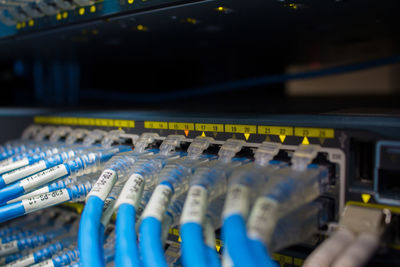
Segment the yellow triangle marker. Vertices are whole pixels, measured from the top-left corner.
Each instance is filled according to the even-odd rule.
[[[303,145],[307,145],[310,144],[308,138],[305,136],[302,142]]]
[[[182,242],[181,236],[180,237],[179,235],[178,242]]]
[[[248,140],[250,135],[249,133],[245,133],[244,135],[246,140]]]
[[[279,135],[279,137],[281,141],[281,143],[283,143],[286,137],[285,135]]]
[[[217,252],[219,252],[221,248],[221,246],[217,245],[216,244],[216,248]]]
[[[122,128],[120,127],[118,127],[118,130],[122,130]]]
[[[364,203],[368,203],[369,199],[370,201],[371,195],[367,194],[366,194],[362,194],[361,196]]]
[[[189,130],[184,130],[185,136],[188,136],[189,132]]]
[[[204,130],[201,135],[201,137],[206,137]]]
[[[269,135],[267,135],[265,141],[266,141],[270,142],[271,140]]]

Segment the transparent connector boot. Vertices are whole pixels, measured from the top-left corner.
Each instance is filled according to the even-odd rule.
[[[52,133],[49,138],[49,141],[54,143],[60,141],[61,138],[65,137],[72,132],[72,129],[69,127],[57,127]]]
[[[34,141],[38,142],[42,141],[46,138],[50,136],[56,129],[56,127],[50,126],[45,126],[47,127],[43,127],[35,137]]]
[[[96,129],[92,131],[91,131],[87,134],[83,140],[82,144],[85,146],[89,146],[93,145],[98,142],[99,142],[106,136],[107,132],[102,130]]]
[[[91,0],[73,0],[74,4],[75,3],[79,6],[88,6],[93,4],[94,2]]]
[[[54,2],[59,9],[66,10],[71,10],[75,8],[76,7],[73,3],[72,1],[64,0],[54,0]]]
[[[71,145],[75,143],[79,140],[83,140],[85,136],[89,135],[90,132],[88,130],[84,129],[75,129],[71,131],[66,138],[65,142],[67,145]]]
[[[42,128],[42,126],[36,125],[32,125],[28,127],[22,132],[21,139],[24,140],[30,140],[34,139],[37,134],[39,133]]]
[[[316,201],[302,206],[279,220],[272,234],[267,234],[264,236],[263,243],[266,244],[270,252],[274,252],[293,245],[309,241],[313,235],[317,233],[320,225],[320,212],[322,207],[320,203]]]
[[[273,158],[278,154],[282,144],[264,141],[257,149],[255,155],[255,163],[260,166],[264,166],[268,165]]]
[[[112,130],[105,135],[101,142],[101,145],[106,148],[108,148],[112,146],[114,144],[120,144],[121,140],[121,134],[122,136],[125,132],[122,130]]]
[[[229,139],[223,144],[223,145],[219,151],[218,154],[218,160],[222,160],[221,161],[226,163],[230,162],[235,155],[241,150],[245,142],[243,140]]]
[[[41,0],[43,1],[38,2],[38,6],[41,11],[45,14],[49,16],[54,15],[56,15],[60,10],[55,4],[48,0],[46,1]]]
[[[169,135],[162,143],[160,147],[160,155],[167,156],[171,151],[176,150],[174,149],[180,145],[180,143],[186,138],[182,135]]]
[[[31,3],[26,3],[20,7],[23,9],[23,10],[29,17],[34,18],[39,18],[44,16],[45,14],[39,9],[37,4],[34,2],[29,2]]]
[[[300,145],[296,150],[293,155],[291,162],[292,162],[292,168],[299,171],[305,170],[312,161],[317,155],[320,149],[320,145]]]

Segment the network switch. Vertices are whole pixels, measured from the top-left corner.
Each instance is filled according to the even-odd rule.
[[[249,240],[261,240],[269,246],[272,258],[283,266],[314,266],[319,261],[325,246],[340,236],[356,247],[359,235],[371,240],[357,266],[363,265],[379,247],[379,253],[371,259],[370,265],[394,266],[398,263],[397,250],[399,243],[399,221],[398,187],[394,178],[397,170],[398,130],[400,126],[396,117],[376,118],[381,126],[377,127],[364,117],[332,116],[272,116],[257,119],[197,118],[175,114],[163,115],[155,113],[142,114],[125,112],[117,114],[91,113],[75,115],[65,114],[58,116],[40,115],[30,119],[42,129],[42,138],[49,139],[57,128],[59,141],[71,140],[72,133],[80,133],[74,140],[80,142],[91,132],[99,133],[97,141],[93,134],[90,142],[103,142],[119,148],[135,146],[135,150],[122,157],[116,156],[94,171],[84,171],[86,182],[79,187],[72,187],[76,178],[50,184],[46,193],[39,191],[27,195],[33,201],[41,195],[58,201],[49,201],[41,209],[64,201],[63,209],[81,212],[88,204],[81,206],[86,196],[104,198],[105,204],[109,201],[99,183],[106,184],[116,171],[128,189],[130,184],[133,191],[124,191],[123,182],[110,191],[110,197],[118,200],[116,206],[127,208],[132,202],[136,209],[136,217],[142,225],[138,232],[145,243],[153,241],[146,236],[146,225],[165,212],[169,215],[162,220],[162,230],[166,245],[165,255],[169,263],[191,266],[190,243],[186,243],[193,230],[189,230],[202,210],[195,211],[197,201],[202,202],[203,188],[208,188],[209,205],[206,213],[216,231],[216,236],[207,242],[216,242],[215,255],[225,261],[233,260],[237,265],[240,260],[235,254],[226,255],[232,232],[228,232],[231,214],[247,214]],[[240,195],[246,183],[259,185],[257,190],[273,193],[280,208],[273,212],[273,202],[266,202],[268,198],[253,199],[251,212],[240,208],[246,200],[230,200],[230,194]],[[223,184],[214,184],[213,179],[225,176],[230,177],[227,197]],[[152,245],[152,250],[140,244],[138,253],[129,248],[126,257],[159,249]],[[119,245],[117,229],[115,263],[122,265],[120,252],[125,250]],[[181,175],[189,171],[195,173],[189,186]],[[297,179],[289,178],[287,171],[291,172],[288,166],[300,172]],[[349,255],[344,253],[337,256],[339,264],[349,260]],[[107,220],[114,222],[109,211],[105,212],[107,219],[102,219],[103,227],[107,228]],[[129,195],[133,192],[142,192],[143,197],[132,201]],[[18,203],[23,197],[19,194],[12,196],[8,203]],[[156,208],[163,194],[169,206]],[[53,196],[57,190],[68,192],[70,197]],[[117,219],[115,228],[121,229],[119,223],[134,219],[134,213],[132,218]],[[83,264],[93,263],[91,259],[85,258],[81,249],[80,259]],[[140,190],[142,180],[157,179]],[[86,246],[97,242],[87,238],[79,240]],[[279,220],[277,229],[269,222],[275,215]],[[142,256],[149,266],[154,254]],[[362,223],[369,221],[376,227],[363,228]],[[263,182],[264,177],[271,177],[275,182]],[[29,212],[40,208],[31,203]],[[222,217],[225,221],[222,228],[224,239],[220,231]],[[83,232],[90,223],[81,224]],[[136,171],[135,178],[125,178]],[[67,162],[65,167],[79,166]],[[170,183],[174,187],[173,191],[167,188]],[[25,119],[24,126],[29,125],[29,119]],[[226,209],[221,217],[224,202]],[[82,222],[87,215],[84,210]],[[73,199],[77,204],[68,204]],[[6,194],[0,190],[1,198]],[[293,221],[297,222],[297,228],[293,226]],[[49,169],[53,174],[59,171]],[[318,246],[326,237],[327,241]],[[186,204],[192,207],[189,212]],[[274,191],[269,191],[278,185]],[[368,238],[363,236],[368,232]]]

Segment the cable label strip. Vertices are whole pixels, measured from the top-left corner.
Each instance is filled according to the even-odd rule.
[[[22,200],[22,204],[24,207],[26,213],[32,212],[36,210],[51,206],[68,201],[70,198],[69,194],[67,189],[63,188],[65,189],[61,189],[51,192],[42,194]]]
[[[2,166],[0,166],[0,173],[2,173],[17,169],[25,166],[29,164],[29,160],[28,158],[24,158],[22,159],[9,164]]]
[[[64,164],[61,164],[54,167],[50,168],[31,176],[21,180],[20,184],[24,189],[26,191],[37,187],[62,177],[68,174],[68,170]]]
[[[11,242],[3,244],[0,245],[0,257],[4,257],[3,256],[15,253],[19,251],[18,245],[18,241],[16,240]]]
[[[117,208],[122,204],[129,204],[137,208],[138,205],[142,195],[144,187],[144,179],[142,175],[138,174],[134,173],[136,174],[131,175],[125,184],[119,196],[116,204],[116,208]]]
[[[223,215],[225,217],[227,217],[234,214],[238,214],[244,216],[242,217],[246,217],[248,213],[249,205],[249,188],[246,186],[239,184],[235,184],[229,187],[225,203]]]
[[[31,197],[42,194],[50,192],[49,191],[49,186],[45,186],[41,188],[40,188],[29,193],[25,194],[21,196],[8,201],[7,200],[7,204],[15,203],[16,202],[20,201],[29,197]]]
[[[42,160],[34,164],[30,165],[24,167],[10,172],[2,175],[3,181],[4,179],[5,184],[9,184],[16,181],[21,178],[23,178],[34,173],[41,171],[45,169],[46,169],[46,164],[44,160]]]
[[[14,162],[14,158],[10,157],[12,158],[8,158],[0,161],[0,166],[5,166]],[[1,260],[0,263],[1,265]]]
[[[154,191],[150,200],[143,213],[143,218],[149,217],[153,217],[161,221],[168,206],[172,197],[172,190],[169,186],[165,185],[158,185]]]
[[[114,170],[110,169],[105,169],[102,173],[94,186],[88,195],[88,199],[91,196],[96,196],[105,201],[105,200],[110,192],[115,183],[117,179],[117,174]]]
[[[35,263],[34,255],[32,254],[30,254],[28,255],[10,263],[6,265],[7,267],[20,266],[29,266]]]
[[[253,208],[248,220],[248,234],[251,238],[256,239],[260,239],[263,241],[270,238],[272,236],[276,223],[277,217],[276,219],[275,212],[278,204],[274,199],[263,197],[259,197],[256,201]]]
[[[206,213],[207,207],[207,196],[208,194],[206,189],[202,186],[194,185],[189,190],[182,213],[181,220],[181,224],[192,222],[202,224]]]

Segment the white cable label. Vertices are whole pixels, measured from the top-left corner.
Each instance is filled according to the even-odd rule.
[[[246,186],[239,184],[235,184],[231,186],[230,186],[228,190],[226,200],[224,205],[223,216],[227,217],[234,214],[238,214],[244,216],[242,217],[246,217],[248,213],[249,205],[249,188]]]
[[[28,190],[33,189],[47,183],[62,177],[68,174],[68,170],[64,164],[61,164],[54,167],[50,168],[21,180],[20,184],[24,189],[26,191],[30,191]]]
[[[0,245],[0,257],[4,257],[3,256],[15,253],[19,251],[18,245],[18,241],[17,240],[3,244]]]
[[[144,179],[142,175],[138,174],[132,174],[126,182],[117,200],[116,204],[116,208],[117,208],[122,204],[129,204],[135,207],[135,209],[138,205],[142,195],[144,187]]]
[[[7,184],[9,184],[27,176],[43,170],[46,169],[46,164],[44,160],[42,160],[38,162],[10,172],[2,175],[3,181]]]
[[[203,186],[195,185],[190,187],[183,209],[181,218],[180,223],[182,224],[192,222],[202,224],[205,216],[208,204],[207,201],[208,192]]]
[[[58,190],[38,195],[28,198],[22,200],[22,205],[23,205],[26,212],[27,213],[35,211],[44,208],[59,204],[70,200],[70,197],[67,189],[60,189]]]
[[[9,164],[15,161],[13,159],[12,157],[10,158],[5,159],[1,161],[0,162],[0,166],[4,166]],[[1,261],[0,259],[0,263],[1,265]]]
[[[30,254],[28,255],[10,263],[5,266],[9,267],[24,266],[29,266],[35,263],[34,255],[32,254]]]
[[[117,179],[117,174],[114,170],[110,169],[105,169],[107,170],[104,170],[88,195],[88,199],[91,196],[96,196],[105,201],[105,200],[110,192],[115,183]]]
[[[29,160],[27,158],[23,158],[23,159],[16,161],[4,166],[0,166],[0,173],[2,173],[14,170],[20,168],[29,164]]]
[[[161,221],[167,209],[172,197],[172,191],[170,187],[165,185],[158,185],[154,191],[144,211],[143,212],[142,218],[151,217],[153,217]]]
[[[49,190],[48,186],[45,186],[41,188],[33,191],[29,193],[23,195],[17,198],[7,201],[7,204],[9,204],[17,202],[27,198],[35,196],[41,194],[48,193],[49,191]]]
[[[263,241],[270,240],[275,229],[275,226],[277,222],[276,211],[277,211],[278,203],[274,200],[269,198],[263,197],[259,197],[256,201],[253,207],[248,220],[248,234],[250,238],[255,239],[260,239]]]
[[[52,259],[47,259],[49,260],[46,260],[32,266],[33,267],[33,266],[36,267],[54,267],[54,263],[53,263]]]

